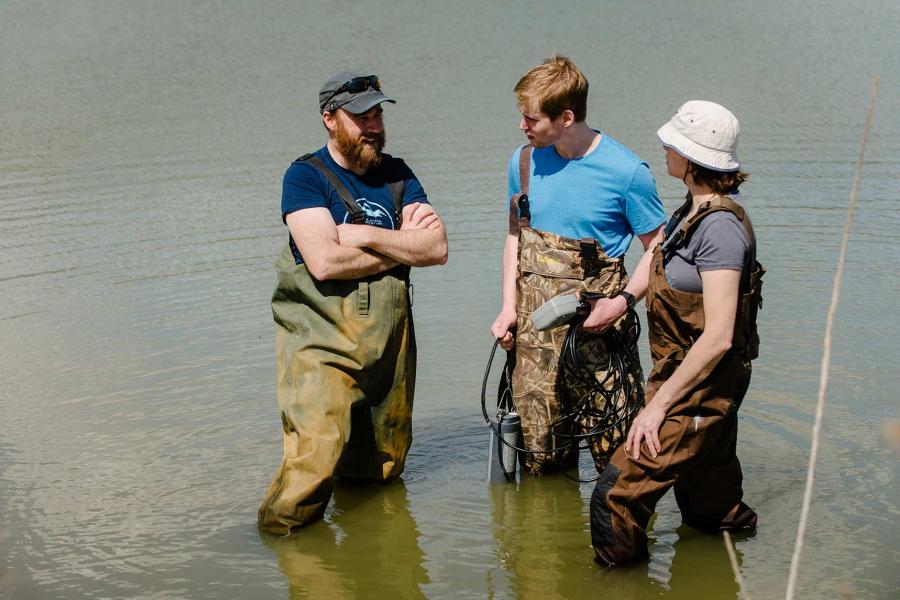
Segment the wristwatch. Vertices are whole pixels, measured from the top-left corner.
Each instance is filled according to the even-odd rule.
[[[619,295],[626,299],[627,309],[633,309],[635,306],[637,301],[634,295],[624,290],[619,293]]]

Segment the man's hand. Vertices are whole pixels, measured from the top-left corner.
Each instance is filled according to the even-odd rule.
[[[402,221],[400,230],[426,229],[440,229],[440,220],[431,205],[416,202],[402,208]],[[371,246],[371,225],[345,223],[337,225],[339,243],[343,246],[363,249]]]
[[[583,329],[592,333],[600,333],[605,330],[623,314],[627,309],[627,302],[623,296],[617,296],[613,298],[585,299],[591,306],[591,312],[582,324]]]
[[[629,430],[625,444],[625,451],[636,461],[639,457],[642,443],[646,444],[648,453],[651,457],[656,458],[661,449],[658,432],[667,415],[665,409],[658,403],[651,401],[640,412],[634,420]]]
[[[340,246],[373,252],[405,265],[419,267],[445,264],[447,260],[447,238],[443,224],[432,207],[423,203],[414,203],[402,208],[403,219],[400,230],[388,229],[380,227],[360,224],[341,224],[336,227]]]
[[[509,311],[504,309],[497,317],[491,327],[491,331],[495,338],[500,339],[500,346],[505,350],[512,350],[514,343],[514,333],[517,322],[517,316],[515,310]]]
[[[330,212],[324,206],[294,211],[288,214],[285,219],[293,239],[302,255],[310,273],[315,278],[321,281],[336,279],[345,280],[355,279],[383,272],[396,266],[397,262],[383,255],[367,251],[341,242],[338,231]],[[348,238],[361,231],[345,228],[344,237]],[[346,227],[359,228],[366,226],[353,225]]]
[[[368,241],[367,230],[372,226],[360,224],[345,223],[337,225],[337,229],[340,246],[364,249],[368,246]]]
[[[428,204],[417,202],[404,206],[401,212],[402,217],[400,230],[417,229],[438,229],[440,226],[440,221],[432,206]]]

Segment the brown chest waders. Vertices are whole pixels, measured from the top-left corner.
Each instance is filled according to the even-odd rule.
[[[732,346],[707,377],[670,408],[658,434],[662,452],[652,459],[642,447],[639,459],[631,460],[622,448],[617,451],[596,485],[591,502],[591,524],[592,544],[599,559],[609,565],[647,558],[646,528],[660,498],[673,486],[683,522],[704,532],[755,528],[757,516],[742,500],[742,472],[736,455],[737,411],[749,385],[752,359],[757,358],[759,342],[756,327],[757,312],[762,303],[761,288],[764,269],[756,260],[756,241],[751,223],[744,210],[729,198],[719,197],[700,206],[695,216],[685,222],[674,235],[683,239],[691,235],[703,218],[716,211],[726,210],[735,214],[747,230],[751,243],[751,275],[738,303]],[[670,238],[671,229],[691,203],[690,197],[670,222],[665,242],[656,247],[651,265],[647,299],[649,338],[654,365],[646,387],[648,402],[679,365],[704,328],[703,294],[675,290],[666,281],[664,268],[667,250],[679,240]]]
[[[517,324],[514,368],[512,375],[512,400],[521,421],[524,442],[526,450],[549,453],[523,455],[524,468],[534,475],[561,470],[577,464],[577,450],[551,452],[559,445],[555,435],[551,435],[551,426],[566,410],[560,400],[559,385],[584,385],[560,380],[559,360],[566,332],[565,326],[541,332],[535,329],[530,318],[533,311],[554,296],[589,290],[611,298],[624,289],[628,281],[622,258],[609,258],[595,239],[576,240],[532,228],[527,197],[530,166],[531,145],[521,150],[520,161],[521,192],[510,200],[510,233],[518,236],[517,306]],[[578,354],[582,364],[594,371],[598,381],[605,381],[609,360],[606,343],[600,336],[585,332],[579,336]],[[589,446],[598,472],[604,468],[614,450],[624,439],[621,434],[609,434],[595,438]],[[624,403],[643,403],[643,375],[635,346],[627,375],[633,397],[620,399]],[[636,316],[630,311],[611,326],[623,333],[637,329]],[[596,424],[587,419],[575,425],[582,432],[591,430]]]
[[[316,280],[303,264],[297,264],[288,245],[276,263],[277,283],[271,302],[276,328],[276,359],[277,393],[283,428],[284,452],[282,462],[258,512],[258,525],[263,530],[283,535],[322,516],[332,494],[334,477],[381,482],[391,481],[402,473],[411,441],[411,418],[414,387],[416,350],[408,289],[408,267],[401,267],[357,280]],[[334,174],[325,167],[324,175],[335,185],[353,220],[360,208]],[[403,187],[391,188],[398,218]]]

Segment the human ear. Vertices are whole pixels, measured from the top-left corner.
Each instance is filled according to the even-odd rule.
[[[328,131],[330,132],[334,131],[335,125],[335,121],[336,117],[333,113],[325,111],[322,115],[323,123]]]

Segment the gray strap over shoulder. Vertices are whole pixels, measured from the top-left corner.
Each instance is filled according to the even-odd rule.
[[[734,214],[744,227],[750,240],[750,265],[756,264],[756,235],[750,222],[750,218],[742,206],[727,196],[718,196],[701,204],[694,216],[681,223],[682,217],[690,211],[694,200],[689,191],[683,205],[674,213],[666,226],[662,244],[664,258],[667,262],[677,246],[692,235],[702,220],[715,212],[724,210]],[[680,222],[682,227],[675,228]]]
[[[365,219],[365,214],[353,197],[353,196],[334,171],[330,168],[320,159],[311,153],[298,158],[295,162],[304,161],[309,163],[327,179],[335,189],[350,214],[350,222],[356,224],[363,223]],[[402,216],[402,205],[406,184],[405,180],[399,180],[388,184],[392,197],[395,215],[396,228],[399,229]]]
[[[321,159],[312,154],[307,154],[299,158],[295,162],[303,161],[309,163],[327,179],[335,189],[350,214],[350,223],[360,223],[364,222],[365,214],[359,206],[347,188],[332,169],[327,166]]]
[[[705,217],[715,212],[722,211],[727,211],[732,213],[741,223],[747,232],[750,243],[751,266],[756,263],[756,240],[755,233],[749,218],[744,209],[732,199],[726,196],[718,196],[705,202],[699,206],[697,212],[692,218],[685,222],[680,231],[683,240],[688,238]]]
[[[390,182],[388,185],[392,196],[394,208],[396,228],[399,229],[402,219],[402,205],[405,192],[406,180],[399,180],[401,181]]]

